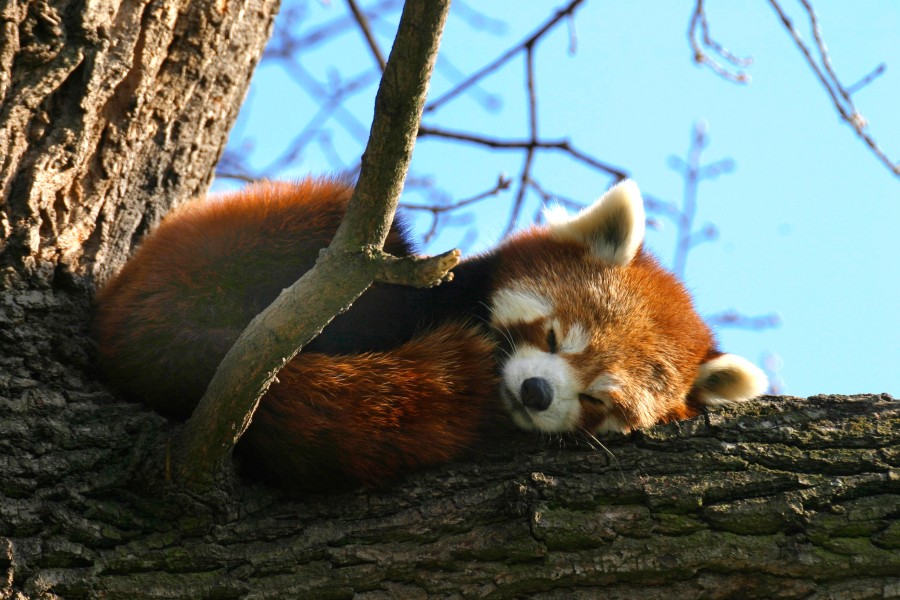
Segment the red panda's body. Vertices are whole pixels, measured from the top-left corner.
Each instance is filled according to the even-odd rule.
[[[548,431],[622,431],[695,415],[703,405],[744,399],[761,392],[762,375],[744,360],[717,352],[711,333],[696,314],[685,288],[642,250],[643,214],[636,188],[623,183],[579,216],[516,235],[485,255],[461,263],[452,282],[426,290],[377,283],[278,373],[278,380],[264,396],[241,445],[259,471],[291,488],[330,488],[355,484],[376,485],[407,471],[451,460],[473,446],[502,415],[501,403],[520,427]],[[99,293],[96,328],[101,359],[112,384],[169,416],[184,418],[192,411],[222,358],[250,320],[311,267],[336,230],[352,190],[334,181],[312,179],[296,184],[261,184],[228,199],[189,203],[164,220],[115,279]],[[385,248],[397,256],[411,253],[403,226],[394,225]]]

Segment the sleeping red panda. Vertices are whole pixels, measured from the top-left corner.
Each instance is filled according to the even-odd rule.
[[[428,290],[376,283],[285,366],[259,406],[238,448],[257,472],[290,488],[315,489],[380,485],[406,472],[457,458],[491,431],[506,412],[521,428],[552,432],[621,432],[696,415],[706,406],[745,400],[764,392],[766,376],[747,360],[717,351],[712,333],[696,313],[687,290],[643,250],[644,210],[638,187],[625,180],[575,217],[551,217],[549,224],[514,235],[489,252],[461,262],[450,282]],[[332,180],[308,179],[299,183],[261,183],[223,199],[191,202],[175,210],[142,244],[133,258],[99,294],[95,326],[101,362],[113,386],[169,416],[186,419],[197,404],[221,359],[251,319],[314,264],[319,250],[328,244],[342,217],[353,188]],[[409,255],[413,249],[401,222],[394,222],[385,250],[395,255]]]

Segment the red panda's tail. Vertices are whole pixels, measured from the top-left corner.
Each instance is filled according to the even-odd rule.
[[[486,419],[494,419],[496,379],[492,343],[477,328],[450,322],[390,351],[346,356],[332,356],[316,353],[300,353],[278,373],[278,380],[264,396],[242,441],[243,450],[250,454],[250,466],[265,470],[259,474],[294,489],[332,489],[357,485],[378,486],[407,471],[452,460],[474,444]]]

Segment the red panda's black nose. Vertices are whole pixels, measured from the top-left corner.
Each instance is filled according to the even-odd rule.
[[[552,402],[553,398],[553,390],[550,384],[545,378],[534,377],[524,380],[521,387],[521,400],[524,405],[532,410],[541,411],[546,410]]]

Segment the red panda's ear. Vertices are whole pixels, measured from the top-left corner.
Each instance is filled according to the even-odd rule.
[[[764,393],[768,385],[768,380],[762,370],[744,358],[731,354],[722,354],[701,364],[691,392],[690,396],[706,405],[712,406],[735,403],[751,399]]]
[[[547,213],[548,229],[552,235],[558,239],[579,242],[587,245],[595,256],[608,263],[616,265],[627,265],[638,252],[644,239],[645,227],[645,216],[643,204],[639,189],[633,181],[624,180],[606,192],[597,202],[571,217],[554,212]]]

